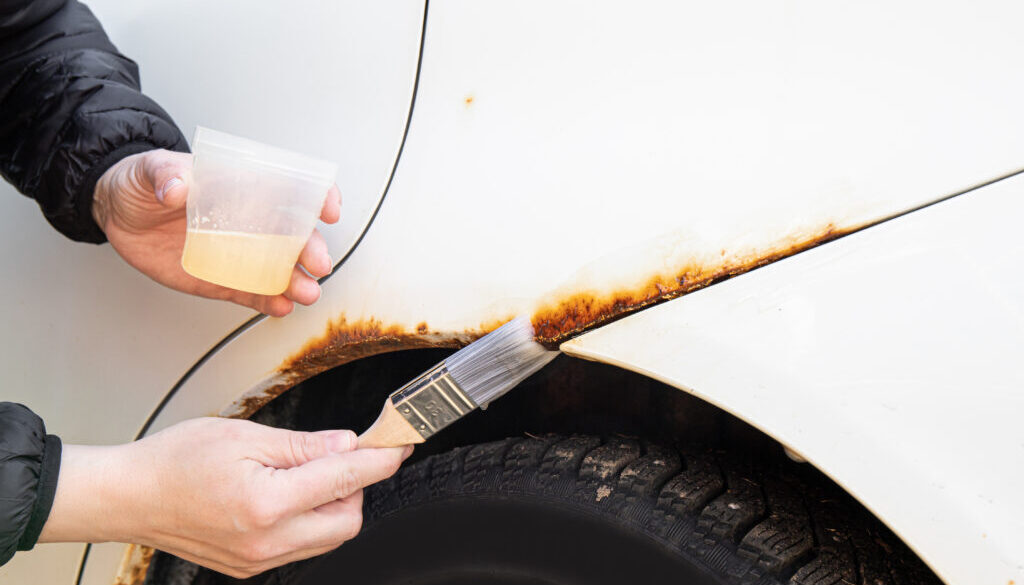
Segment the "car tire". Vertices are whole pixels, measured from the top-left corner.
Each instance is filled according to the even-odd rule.
[[[395,477],[367,489],[363,534],[330,554],[277,573],[269,582],[308,585],[333,583],[387,585],[499,585],[665,583],[693,585],[788,584],[939,585],[939,580],[897,539],[870,514],[809,466],[776,462],[762,466],[721,450],[680,450],[632,438],[583,436],[522,437],[458,448],[406,466]]]

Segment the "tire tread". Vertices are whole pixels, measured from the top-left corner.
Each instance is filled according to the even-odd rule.
[[[433,499],[494,493],[536,494],[607,514],[650,534],[672,548],[737,584],[838,585],[941,585],[937,578],[873,517],[834,486],[817,484],[799,469],[765,468],[722,451],[676,449],[631,438],[545,435],[507,439],[453,450],[402,468],[394,478],[367,489],[368,522]]]

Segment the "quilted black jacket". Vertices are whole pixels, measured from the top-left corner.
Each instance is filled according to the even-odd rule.
[[[55,436],[46,434],[42,420],[23,405],[7,402],[0,402],[0,565],[9,560],[17,550],[28,550],[34,546],[48,517],[55,494],[61,455],[61,441]]]
[[[118,53],[87,6],[73,0],[0,0],[0,174],[20,191],[37,201],[50,224],[73,240],[100,243],[106,238],[91,217],[92,194],[97,180],[105,170],[125,156],[156,148],[187,151],[187,142],[167,113],[159,105],[141,93],[137,64]]]
[[[127,155],[157,148],[186,151],[188,144],[167,113],[141,92],[137,64],[117,52],[88,8],[75,0],[0,0],[0,174],[21,192],[37,201],[50,224],[73,240],[100,243],[106,238],[91,216],[92,195],[97,179],[112,165]],[[60,463],[61,444],[56,436],[46,435],[42,420],[22,405],[0,401],[0,565],[9,560],[17,550],[32,549],[52,506]]]

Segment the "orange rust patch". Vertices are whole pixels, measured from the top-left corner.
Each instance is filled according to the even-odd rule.
[[[705,264],[691,262],[668,274],[656,275],[638,286],[625,288],[604,294],[589,292],[575,293],[544,306],[535,312],[532,318],[538,341],[553,349],[565,340],[654,304],[680,296],[709,285],[735,276],[840,237],[855,229],[840,230],[831,223],[815,235],[791,239],[775,247],[738,258],[723,258],[721,262]]]
[[[146,574],[154,553],[154,549],[145,546],[134,544],[129,544],[126,549],[116,576],[113,585],[140,585],[144,582]]]
[[[325,334],[318,339],[307,343],[301,350],[286,360],[278,370],[283,373],[300,374],[305,377],[353,360],[394,350],[425,347],[458,347],[460,340],[442,336],[429,336],[427,322],[421,322],[414,333],[397,324],[386,325],[376,318],[351,322],[342,317],[328,324]]]
[[[430,334],[426,322],[419,323],[414,331],[409,331],[397,324],[385,324],[374,318],[350,322],[344,317],[329,323],[323,336],[307,343],[303,348],[287,359],[279,368],[276,383],[256,394],[244,397],[232,408],[233,418],[247,418],[278,396],[300,382],[319,373],[355,360],[393,351],[424,348],[451,347],[460,347],[483,335],[487,330],[450,335]]]

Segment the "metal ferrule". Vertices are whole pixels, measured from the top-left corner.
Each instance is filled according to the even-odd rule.
[[[441,362],[419,377],[410,382],[392,394],[390,398],[394,407],[424,439],[429,437],[478,407],[459,386],[450,375],[444,362]]]

